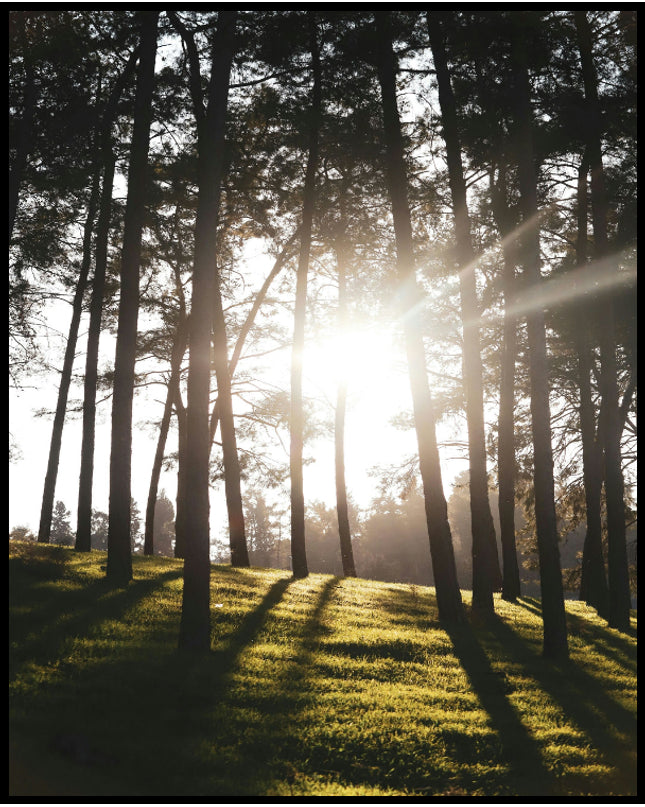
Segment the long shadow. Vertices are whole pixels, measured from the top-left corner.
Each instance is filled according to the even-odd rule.
[[[288,780],[290,768],[289,758],[302,752],[301,747],[290,749],[282,738],[280,747],[276,747],[275,719],[281,723],[278,735],[285,739],[289,734],[284,728],[284,723],[296,720],[298,715],[312,699],[311,688],[307,686],[307,680],[310,676],[316,649],[325,630],[322,620],[323,613],[331,598],[334,589],[338,584],[339,578],[334,577],[325,582],[318,595],[314,606],[294,638],[289,658],[271,688],[270,693],[261,693],[256,705],[262,712],[263,718],[256,731],[247,735],[239,750],[241,760],[254,760],[251,767],[244,763],[246,779],[243,792],[263,792],[265,784],[279,772]]]
[[[608,764],[616,769],[619,775],[619,784],[634,789],[636,780],[636,763],[634,751],[636,746],[637,726],[635,715],[611,698],[602,684],[597,678],[587,673],[572,661],[564,662],[558,665],[547,662],[530,648],[516,632],[501,620],[495,620],[490,626],[490,630],[526,671],[559,706],[571,721],[575,723],[602,755]],[[613,728],[628,738],[618,738]]]
[[[16,643],[10,658],[10,680],[14,679],[20,672],[24,664],[31,661],[45,663],[59,657],[66,642],[73,638],[88,636],[93,628],[105,620],[119,618],[130,608],[168,580],[182,576],[182,568],[169,571],[148,579],[133,580],[127,587],[117,589],[104,578],[93,581],[82,588],[56,595],[55,604],[46,616],[40,619],[39,629],[31,637],[23,635],[26,627],[33,629],[28,616],[13,618],[10,624],[10,635]],[[98,598],[106,594],[113,595],[97,603]]]
[[[482,706],[488,714],[492,727],[497,733],[501,747],[503,761],[510,766],[510,792],[518,796],[550,796],[554,791],[554,783],[551,775],[544,765],[538,746],[529,733],[507,696],[504,678],[494,671],[470,624],[466,622],[458,626],[445,626],[457,656]]]

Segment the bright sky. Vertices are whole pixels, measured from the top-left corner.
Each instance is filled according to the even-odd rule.
[[[367,474],[373,466],[390,464],[415,452],[415,433],[398,431],[388,421],[393,415],[410,406],[408,379],[394,346],[391,332],[372,330],[347,334],[344,343],[309,344],[305,358],[305,394],[316,395],[321,389],[331,402],[335,399],[339,348],[345,359],[350,381],[346,429],[346,475],[349,492],[360,506],[366,507],[376,493],[378,481]],[[9,527],[26,526],[37,532],[51,431],[52,417],[34,417],[34,411],[43,407],[53,409],[56,403],[58,380],[52,378],[38,389],[10,390],[10,430],[22,457],[10,466]],[[141,512],[145,510],[156,437],[154,430],[141,426],[143,420],[160,418],[162,408],[160,387],[151,394],[135,398],[134,420],[132,490]],[[66,420],[55,499],[61,499],[72,513],[71,522],[75,525],[81,442],[81,419],[77,414]],[[335,498],[333,437],[325,435],[306,447],[307,453],[315,457],[315,462],[305,468],[305,495],[308,500],[322,500],[333,505]],[[111,400],[99,405],[95,460],[94,508],[107,513],[110,434]],[[223,487],[212,492],[213,532],[219,533],[225,522],[223,512],[224,498]],[[450,462],[443,462],[446,493],[453,476],[465,467],[464,461]],[[160,485],[173,501],[176,493],[176,471],[163,475]],[[174,451],[176,437],[170,436],[167,451]],[[76,372],[82,371],[82,354],[77,360]],[[288,352],[283,352],[282,361],[288,360]],[[81,396],[77,388],[73,396]]]

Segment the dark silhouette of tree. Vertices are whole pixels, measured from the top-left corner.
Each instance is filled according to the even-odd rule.
[[[501,583],[495,531],[488,497],[482,372],[478,321],[480,316],[475,277],[476,259],[472,244],[455,100],[452,89],[440,14],[427,13],[427,27],[437,78],[455,227],[456,259],[459,276],[463,335],[463,382],[465,391],[470,473],[470,501],[472,518],[473,588],[473,608],[487,614],[493,614],[493,591],[498,589]]]
[[[110,466],[109,524],[107,578],[116,585],[126,585],[132,577],[130,521],[132,428],[132,410],[139,296],[139,278],[141,258],[141,242],[145,211],[148,167],[148,157],[159,11],[142,10],[139,14],[141,41],[136,90],[132,141],[128,174],[128,187],[121,261],[119,310],[114,377]]]
[[[621,460],[621,424],[617,378],[616,335],[614,301],[610,296],[604,303],[599,336],[601,368],[600,380],[601,394],[601,410],[608,539],[609,625],[625,632],[629,628],[630,599],[625,526],[624,486]],[[597,262],[608,256],[607,221],[608,210],[602,154],[602,123],[592,51],[592,33],[584,10],[574,12],[579,47],[587,115],[587,146],[591,176],[591,204],[594,239],[594,256]]]
[[[69,519],[71,514],[62,501],[57,501],[52,513],[50,537],[52,543],[67,546],[73,545],[74,538]]]
[[[130,56],[123,70],[116,80],[105,107],[99,127],[99,147],[103,173],[98,218],[96,225],[94,270],[91,286],[90,311],[84,377],[82,441],[77,514],[77,527],[75,547],[78,551],[91,551],[92,494],[94,471],[94,457],[99,347],[108,255],[109,237],[112,215],[112,200],[116,159],[113,144],[113,131],[120,97],[135,70],[137,53],[136,49]]]
[[[220,190],[224,167],[224,138],[230,74],[234,51],[236,13],[225,8],[218,12],[217,25],[212,44],[211,74],[208,86],[207,104],[203,102],[198,55],[189,36],[184,38],[191,61],[190,80],[198,137],[198,201],[195,234],[191,304],[188,340],[189,352],[188,401],[186,420],[185,469],[185,487],[183,498],[178,500],[178,519],[181,511],[184,564],[184,580],[179,645],[181,649],[203,654],[210,649],[210,606],[209,477],[210,440],[209,435],[210,349],[215,297],[217,254],[216,240],[220,201]],[[225,350],[225,345],[219,343],[218,350]],[[220,395],[227,393],[220,387]]]
[[[568,644],[554,495],[549,389],[544,311],[541,305],[533,308],[526,316],[529,351],[529,364],[534,475],[535,512],[542,598],[543,636],[543,653],[546,658],[556,660],[568,657]],[[529,76],[526,53],[526,42],[531,33],[528,12],[513,14],[511,46],[516,123],[517,168],[520,192],[520,208],[525,229],[522,236],[523,291],[537,293],[541,282],[540,230],[533,139],[533,127]]]
[[[318,161],[319,138],[322,104],[321,71],[317,26],[314,11],[308,11],[307,20],[310,43],[313,80],[309,121],[309,144],[303,194],[303,203],[300,238],[300,251],[298,261],[291,372],[290,449],[291,515],[291,537],[292,569],[295,577],[302,578],[308,575],[305,541],[305,512],[303,476],[304,414],[302,392],[302,366],[304,346],[306,304],[312,224],[315,201],[315,186]]]
[[[424,491],[427,522],[440,618],[447,623],[459,622],[464,619],[461,595],[457,579],[453,547],[447,515],[446,499],[443,490],[435,427],[435,416],[426,371],[424,346],[420,325],[421,294],[416,282],[414,251],[410,215],[407,198],[407,180],[396,94],[397,63],[392,44],[389,16],[388,12],[376,12],[376,55],[378,76],[382,95],[384,136],[386,151],[386,172],[393,217],[397,258],[397,274],[400,285],[402,318],[418,445],[419,461]]]
[[[38,539],[42,543],[49,543],[53,507],[64,425],[81,318],[83,311],[83,302],[87,284],[91,262],[91,243],[98,203],[99,192],[98,173],[96,173],[91,189],[84,229],[82,259],[72,306],[72,315],[67,338],[51,438],[43,494]]]

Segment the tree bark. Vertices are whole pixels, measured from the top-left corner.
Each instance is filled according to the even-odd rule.
[[[131,479],[132,413],[139,300],[139,278],[141,258],[141,239],[144,222],[148,166],[148,153],[152,111],[152,101],[159,11],[140,11],[141,46],[138,70],[132,142],[131,146],[120,278],[120,295],[114,377],[111,443],[107,578],[116,585],[125,585],[132,579],[131,538]]]
[[[185,465],[185,489],[182,527],[184,531],[184,579],[179,644],[180,649],[206,654],[210,648],[210,551],[209,528],[209,404],[211,368],[210,351],[217,252],[217,229],[219,218],[220,192],[224,163],[225,124],[237,13],[224,8],[219,11],[213,47],[207,108],[195,103],[198,132],[198,197],[189,335],[189,362]],[[193,65],[192,80],[199,82],[199,75],[193,75],[197,66]]]
[[[305,514],[303,474],[304,418],[302,386],[302,367],[304,346],[307,285],[311,240],[312,223],[315,200],[315,187],[319,147],[319,134],[322,104],[320,57],[314,12],[309,11],[308,16],[313,76],[312,100],[309,115],[309,147],[304,186],[300,250],[297,272],[294,318],[294,330],[291,367],[290,438],[290,467],[291,543],[292,569],[294,577],[303,578],[308,575],[305,541]]]
[[[599,336],[601,367],[600,381],[601,391],[601,414],[604,451],[605,490],[607,514],[609,598],[609,626],[625,632],[630,629],[630,597],[627,555],[624,498],[624,486],[621,457],[621,423],[618,391],[614,300],[610,295],[603,303],[603,315],[600,323]],[[579,46],[587,112],[587,144],[591,174],[591,200],[595,259],[600,260],[608,255],[607,222],[608,207],[602,156],[602,125],[595,70],[593,62],[591,29],[584,11],[575,11],[574,16]]]
[[[437,79],[455,227],[456,261],[459,274],[463,343],[462,358],[469,454],[469,480],[472,538],[473,588],[472,606],[481,613],[490,615],[494,613],[493,592],[502,586],[495,529],[489,500],[486,458],[483,388],[479,328],[478,324],[480,315],[476,289],[476,261],[471,238],[465,181],[463,171],[456,105],[452,89],[439,13],[427,13],[427,28]]]
[[[397,65],[393,49],[388,12],[376,12],[377,68],[382,97],[384,136],[386,151],[386,175],[392,209],[397,258],[397,271],[400,287],[402,317],[421,473],[424,491],[425,507],[440,619],[446,623],[456,623],[464,620],[463,606],[457,578],[452,539],[447,514],[435,428],[435,414],[427,378],[423,340],[419,312],[421,296],[416,280],[411,221],[407,198],[407,182],[401,130],[396,97],[396,79]]]
[[[91,242],[98,205],[99,189],[99,173],[97,170],[91,189],[84,231],[81,265],[72,307],[72,315],[69,328],[53,425],[44,486],[38,537],[38,542],[48,543],[50,539],[51,524],[65,417],[80,324],[83,308],[83,303],[91,262]]]
[[[546,336],[544,310],[540,307],[527,314],[532,432],[534,459],[534,491],[543,621],[543,655],[553,661],[568,658],[568,643],[555,507]],[[537,292],[542,281],[538,214],[537,183],[535,170],[529,76],[525,56],[526,29],[523,17],[516,16],[512,45],[517,142],[517,162],[521,209],[525,230],[522,247],[524,289],[533,288]]]

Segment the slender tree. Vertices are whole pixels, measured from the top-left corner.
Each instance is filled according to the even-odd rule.
[[[602,546],[601,496],[602,492],[602,447],[597,435],[595,409],[593,401],[591,378],[593,372],[589,323],[597,320],[601,314],[595,301],[584,299],[575,304],[579,315],[574,325],[574,335],[578,369],[579,403],[579,426],[582,445],[583,479],[585,495],[585,535],[581,571],[580,598],[597,609],[602,616],[608,617],[608,590]],[[588,230],[587,226],[588,192],[588,158],[585,150],[578,171],[576,261],[577,267],[584,267],[588,260]]]
[[[463,606],[456,573],[454,553],[443,486],[435,428],[435,414],[427,377],[423,339],[420,321],[421,295],[416,280],[411,221],[407,197],[407,179],[401,130],[396,93],[397,63],[392,44],[389,12],[376,12],[376,53],[378,77],[382,95],[386,172],[393,218],[397,259],[397,270],[402,300],[402,316],[421,475],[424,491],[425,507],[440,619],[448,624],[463,621]]]
[[[521,588],[515,530],[515,371],[517,347],[517,318],[512,312],[515,293],[515,251],[513,247],[515,222],[507,201],[506,178],[506,166],[503,162],[498,168],[497,182],[491,177],[491,198],[493,214],[502,245],[502,281],[504,301],[504,313],[498,423],[498,507],[503,566],[502,599],[513,602],[520,596]]]
[[[315,187],[319,148],[319,135],[322,107],[321,68],[317,28],[314,11],[307,11],[309,31],[313,80],[311,103],[309,114],[309,144],[304,186],[299,258],[297,271],[293,345],[292,349],[290,422],[291,538],[292,568],[294,576],[302,578],[308,575],[305,541],[305,512],[303,478],[304,415],[302,387],[302,368],[305,337],[305,315],[312,225],[315,199]]]
[[[545,321],[544,309],[535,307],[526,315],[529,351],[530,401],[533,446],[535,511],[540,574],[543,626],[543,656],[553,660],[568,658],[568,643],[554,495],[553,461]],[[526,12],[513,13],[512,44],[513,91],[515,100],[517,165],[520,194],[520,208],[525,229],[522,238],[522,255],[524,290],[531,289],[537,292],[541,282],[540,234],[530,86],[526,50],[530,26]]]
[[[624,495],[624,485],[621,461],[621,424],[617,376],[615,310],[613,298],[609,297],[603,304],[603,314],[599,330],[601,369],[600,379],[602,432],[604,451],[604,467],[608,538],[609,616],[609,625],[625,632],[630,626],[630,599],[626,541]],[[608,256],[607,218],[608,208],[602,153],[602,122],[592,50],[592,33],[585,11],[575,11],[574,15],[578,39],[587,113],[587,146],[591,176],[591,201],[594,242],[594,258],[599,261]]]
[[[197,121],[198,145],[198,196],[188,341],[189,349],[188,401],[186,424],[186,440],[184,461],[185,465],[185,490],[183,498],[178,498],[178,517],[181,521],[184,562],[184,580],[179,643],[180,649],[205,654],[210,648],[210,551],[209,528],[209,404],[211,365],[210,350],[216,277],[217,241],[221,184],[224,166],[225,123],[237,17],[237,13],[224,7],[218,12],[216,29],[212,43],[211,73],[206,105],[202,99],[198,56],[189,36],[186,40],[191,61],[191,89]]]
[[[128,182],[120,276],[120,295],[114,378],[110,467],[109,520],[107,578],[117,585],[126,585],[132,577],[131,544],[131,478],[132,416],[138,311],[139,307],[139,278],[141,258],[141,243],[145,212],[148,166],[148,153],[151,123],[159,10],[141,10],[139,14],[141,40],[135,100],[133,131],[128,174]]]
[[[98,203],[99,192],[98,171],[95,176],[92,184],[84,229],[81,265],[72,306],[72,315],[69,328],[52,430],[44,487],[38,537],[39,542],[49,543],[56,484],[58,473],[61,446],[69,392],[81,318],[83,311],[83,303],[91,262],[91,246]]]
[[[451,84],[440,13],[427,13],[427,28],[437,79],[455,226],[456,256],[459,275],[463,340],[462,363],[466,406],[470,475],[470,497],[472,532],[473,576],[473,608],[483,613],[493,614],[493,591],[501,587],[501,581],[495,531],[488,494],[488,479],[486,458],[483,389],[479,329],[478,325],[480,314],[476,288],[476,259],[472,244],[456,106]]]
[[[338,384],[335,410],[334,429],[336,506],[343,573],[345,577],[355,577],[356,575],[349,517],[348,500],[345,473],[345,425],[347,402],[348,376],[345,364],[339,356],[341,372]],[[341,213],[340,231],[335,240],[335,248],[338,271],[338,329],[341,335],[345,333],[348,323],[347,278],[347,254],[348,248],[344,223],[344,217]]]
[[[99,142],[103,175],[94,249],[94,271],[91,286],[89,321],[84,379],[81,457],[79,477],[79,489],[77,511],[77,527],[75,547],[77,551],[90,551],[92,528],[92,494],[94,467],[94,457],[99,344],[100,338],[112,208],[112,200],[116,159],[113,144],[113,129],[116,118],[119,99],[136,66],[138,50],[134,50],[130,56],[123,70],[117,79],[107,101],[100,125]]]

